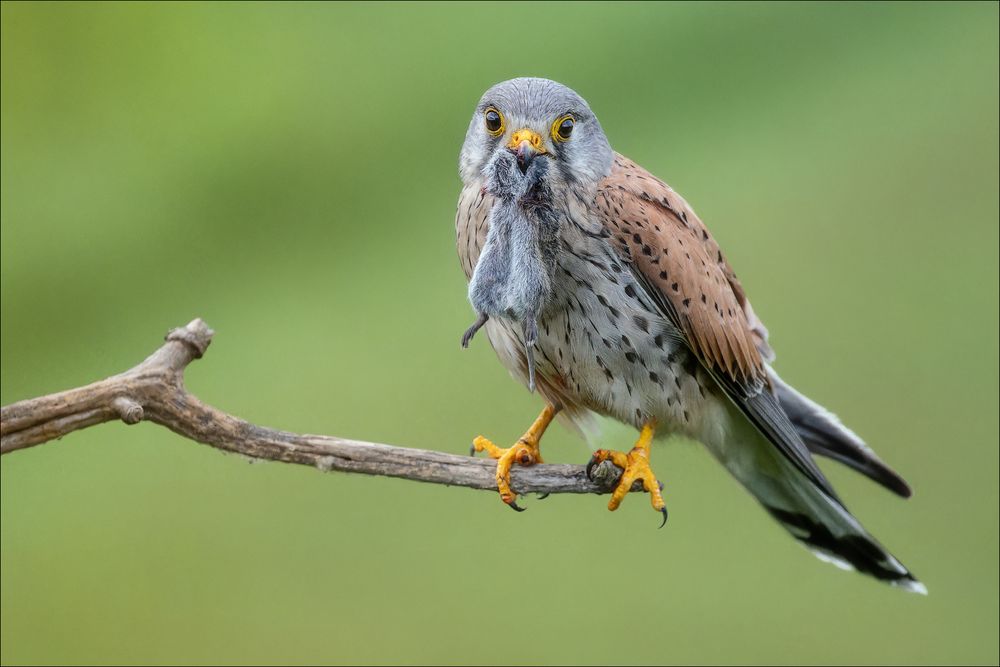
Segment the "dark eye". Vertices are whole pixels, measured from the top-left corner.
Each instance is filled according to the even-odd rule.
[[[565,115],[556,120],[552,128],[552,136],[555,141],[564,141],[568,140],[573,130],[575,122],[573,117],[570,115]]]
[[[499,136],[503,130],[503,118],[499,111],[491,107],[484,112],[485,125],[488,132],[494,136]]]

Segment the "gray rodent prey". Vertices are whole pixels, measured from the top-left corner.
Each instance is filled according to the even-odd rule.
[[[550,300],[558,245],[558,223],[550,207],[551,193],[545,182],[549,161],[542,157],[531,160],[524,170],[512,152],[504,150],[496,153],[484,170],[486,191],[497,199],[490,212],[488,235],[469,285],[469,299],[479,318],[463,335],[462,344],[464,348],[490,317],[508,319],[521,324],[528,368],[529,390],[534,391],[535,385],[534,349],[538,334],[538,318]]]

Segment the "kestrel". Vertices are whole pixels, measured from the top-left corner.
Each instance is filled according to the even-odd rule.
[[[547,401],[542,413],[515,445],[504,450],[480,435],[473,446],[497,459],[496,479],[502,501],[520,511],[510,484],[510,466],[541,463],[540,438],[557,413],[580,432],[595,412],[635,426],[641,434],[630,452],[597,450],[587,468],[609,459],[624,471],[608,505],[614,511],[637,479],[649,493],[652,505],[667,518],[660,487],[648,464],[652,439],[676,433],[700,441],[789,533],[822,559],[917,593],[927,589],[861,526],[845,506],[812,458],[812,453],[839,460],[905,498],[911,493],[907,483],[831,413],[796,391],[776,374],[767,332],[715,240],[684,199],[642,167],[614,152],[590,106],[573,90],[544,78],[518,78],[492,86],[482,97],[473,114],[460,155],[461,192],[456,215],[457,249],[478,318],[461,340],[464,347],[482,327],[504,367]]]

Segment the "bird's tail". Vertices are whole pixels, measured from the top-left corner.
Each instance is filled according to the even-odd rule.
[[[738,418],[734,421],[739,424],[726,438],[729,444],[718,446],[708,443],[710,449],[730,472],[794,538],[819,558],[843,569],[852,569],[908,591],[924,594],[928,591],[897,559],[863,528],[859,521],[839,502],[823,491],[785,458],[750,423]]]

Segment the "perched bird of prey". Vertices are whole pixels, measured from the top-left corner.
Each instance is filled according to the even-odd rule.
[[[497,459],[496,478],[502,501],[520,511],[510,484],[510,466],[541,463],[539,440],[557,413],[579,429],[596,413],[635,426],[641,434],[630,452],[596,450],[586,470],[608,459],[624,470],[608,506],[616,509],[636,480],[641,480],[655,509],[667,517],[660,487],[648,464],[653,438],[677,433],[701,442],[789,533],[820,558],[914,592],[927,592],[922,583],[866,531],[845,506],[811,457],[813,453],[841,461],[905,498],[911,494],[908,484],[832,414],[785,383],[775,372],[767,333],[715,240],[684,199],[662,181],[611,148],[599,122],[584,99],[566,86],[542,78],[517,78],[488,89],[474,111],[460,155],[461,192],[456,217],[457,249],[478,319],[461,339],[464,347],[482,327],[504,367],[547,401],[542,413],[519,441],[505,450],[479,435],[473,447]]]

